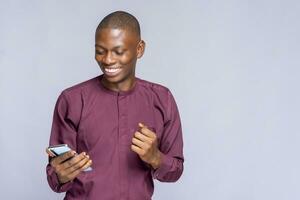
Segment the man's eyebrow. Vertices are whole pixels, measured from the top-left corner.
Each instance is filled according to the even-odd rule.
[[[98,44],[95,44],[95,47],[99,47],[102,48],[104,47]]]
[[[120,45],[113,47],[113,50],[121,48],[124,48]],[[95,47],[100,47],[98,48],[107,49],[102,46],[98,44],[95,44]]]

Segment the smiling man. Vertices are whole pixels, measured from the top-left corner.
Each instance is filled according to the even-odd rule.
[[[95,58],[103,74],[99,76],[64,90],[59,97],[55,107],[50,140],[50,145],[67,144],[74,150],[51,159],[47,167],[47,176],[50,187],[56,192],[66,192],[65,199],[114,200],[150,200],[154,190],[153,178],[163,182],[173,182],[178,180],[183,171],[183,146],[182,133],[179,113],[174,99],[171,93],[166,87],[140,79],[135,76],[136,60],[142,57],[145,49],[145,43],[141,38],[139,23],[135,17],[128,13],[121,11],[117,11],[106,16],[98,25],[95,36]],[[93,170],[87,170],[91,166]]]

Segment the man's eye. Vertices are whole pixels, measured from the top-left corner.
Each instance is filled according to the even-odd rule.
[[[103,55],[104,53],[104,51],[102,51],[96,50],[96,54]]]
[[[123,55],[124,53],[124,51],[116,51],[114,52],[118,55]]]

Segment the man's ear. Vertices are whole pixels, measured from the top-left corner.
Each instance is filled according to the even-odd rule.
[[[137,58],[141,58],[143,56],[145,49],[146,44],[145,43],[143,40],[141,40],[138,45],[137,48]]]

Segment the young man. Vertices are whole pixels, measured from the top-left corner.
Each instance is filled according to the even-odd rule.
[[[47,176],[50,187],[56,192],[66,192],[65,199],[114,200],[150,200],[154,189],[153,178],[166,182],[173,182],[179,179],[183,171],[183,145],[181,125],[178,110],[174,99],[170,91],[165,87],[135,77],[135,68],[137,59],[142,57],[145,47],[145,42],[141,39],[139,23],[135,17],[128,13],[122,11],[118,11],[108,15],[102,20],[97,28],[95,38],[95,58],[104,74],[64,90],[59,97],[55,107],[50,140],[50,145],[67,144],[74,150],[57,157],[51,158],[47,168]],[[83,171],[91,166],[92,171]]]

